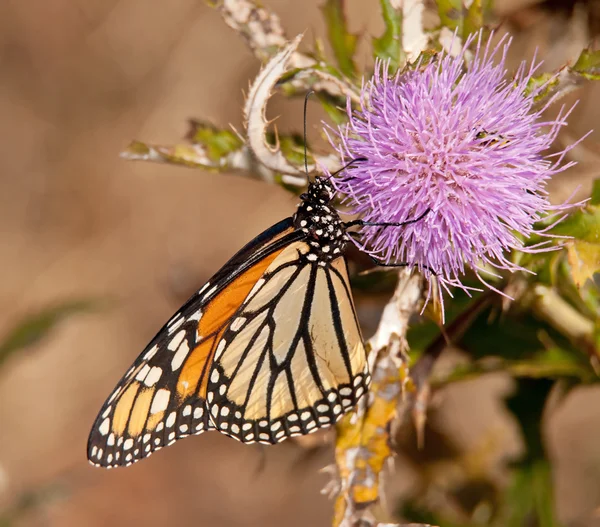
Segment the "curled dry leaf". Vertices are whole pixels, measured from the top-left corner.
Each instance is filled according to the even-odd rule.
[[[302,35],[299,35],[271,59],[260,72],[251,86],[245,104],[244,111],[247,134],[247,144],[261,164],[271,171],[292,176],[302,174],[303,170],[291,164],[282,153],[277,141],[274,147],[267,142],[267,132],[269,123],[266,118],[266,106],[276,84],[287,69],[292,55],[299,45]],[[313,165],[309,167],[309,171],[314,169]]]
[[[130,160],[156,162],[186,166],[192,168],[198,168],[224,170],[249,170],[252,166],[252,160],[247,147],[242,147],[223,156],[218,159],[214,159],[209,156],[207,150],[203,145],[195,144],[188,145],[184,144],[176,145],[152,145],[137,140],[130,143],[128,147],[120,154],[122,158]]]
[[[242,36],[251,50],[261,61],[266,62],[288,43],[279,18],[275,13],[249,0],[220,0],[214,4],[227,25]],[[310,64],[310,59],[294,51],[290,60],[293,67],[304,67]]]
[[[279,18],[275,13],[249,0],[220,0],[214,4],[225,22],[233,29],[242,36],[256,57],[264,63],[276,55],[280,49],[284,48],[288,43]],[[287,59],[289,68],[297,71],[290,81],[293,91],[305,92],[311,89],[317,91],[323,91],[334,97],[344,98],[350,96],[355,103],[359,102],[358,90],[341,75],[337,76],[331,73],[326,66],[308,55],[298,51],[296,46]]]

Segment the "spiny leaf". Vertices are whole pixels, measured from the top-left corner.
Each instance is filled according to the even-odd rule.
[[[372,43],[375,57],[383,61],[389,61],[390,65],[390,72],[394,72],[405,63],[406,59],[402,47],[402,11],[393,6],[391,0],[380,0],[380,3],[385,26],[385,30],[382,36],[378,38],[373,38]]]
[[[208,3],[217,9],[227,25],[242,36],[252,51],[261,61],[266,62],[288,43],[279,18],[275,13],[251,0],[215,0]]]
[[[552,229],[551,233],[556,235],[569,236],[582,241],[586,241],[592,243],[600,243],[600,206],[588,205],[576,211]]]
[[[458,35],[465,39],[470,35],[480,30],[484,25],[485,14],[491,7],[491,0],[473,0],[467,9],[464,0],[436,0],[441,25],[448,28],[452,31],[457,31]]]
[[[243,147],[243,140],[231,130],[220,129],[208,122],[193,119],[189,121],[190,129],[186,138],[193,144],[203,145],[210,160],[216,162],[225,156]]]
[[[600,205],[588,205],[575,212],[551,230],[553,234],[573,237],[566,244],[567,258],[570,268],[573,281],[579,289],[584,286],[587,280],[593,278],[594,274],[600,272]]]
[[[587,48],[582,51],[575,64],[573,65],[572,70],[589,80],[600,80],[600,51],[593,51]]]
[[[600,272],[600,245],[582,241],[575,241],[567,244],[568,261],[570,265],[572,277],[577,287],[581,289],[588,279],[593,279],[594,274]]]
[[[260,72],[251,86],[244,107],[248,145],[260,163],[273,172],[295,175],[302,173],[302,169],[291,164],[285,157],[279,148],[274,148],[268,143],[267,136],[269,123],[266,118],[266,107],[275,86],[286,71],[291,57],[296,50],[302,37],[298,36],[271,59]]]
[[[239,168],[237,169],[248,169],[251,163],[244,148],[232,152],[214,161],[205,146],[197,144],[193,145],[180,144],[176,145],[153,145],[135,140],[121,153],[121,158],[137,161],[146,161],[184,166],[191,168],[200,168],[212,170]]]
[[[344,0],[327,0],[322,8],[327,26],[329,40],[339,67],[342,73],[350,78],[356,76],[356,67],[353,60],[357,42],[357,36],[348,32],[344,9]]]
[[[545,73],[532,77],[528,84],[527,93],[536,92],[536,101],[541,101],[551,97],[560,98],[578,88],[587,80],[596,81],[600,80],[600,51],[592,51],[586,48],[581,53],[573,67],[565,66],[554,74],[549,73]]]

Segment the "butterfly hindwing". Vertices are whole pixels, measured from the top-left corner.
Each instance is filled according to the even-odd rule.
[[[306,259],[309,248],[306,242],[298,241],[289,246],[274,260],[224,332],[218,344],[208,383],[208,406],[212,424],[222,432],[246,443],[256,442],[275,443],[295,435],[307,434],[332,424],[355,404],[365,391],[369,381],[365,353],[350,292],[345,261],[342,256],[324,264]]]
[[[88,443],[88,457],[92,463],[102,466],[128,465],[185,436],[200,433],[212,427],[205,406],[205,399],[209,369],[219,341],[227,324],[271,262],[298,235],[291,229],[289,218],[261,234],[241,250],[197,293],[183,306],[157,334],[121,380],[101,409],[91,431]]]

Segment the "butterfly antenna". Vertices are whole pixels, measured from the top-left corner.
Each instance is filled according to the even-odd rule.
[[[351,160],[343,166],[343,167],[332,173],[326,178],[328,180],[336,176],[352,165],[358,162],[368,161],[368,158],[364,157],[358,157]]]
[[[305,172],[307,180],[307,185],[309,182],[308,168],[307,151],[307,106],[309,97],[315,92],[313,90],[309,90],[305,97],[303,115],[303,131],[304,153],[304,162]]]

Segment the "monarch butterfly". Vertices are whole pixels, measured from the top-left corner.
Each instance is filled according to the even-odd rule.
[[[329,179],[317,175],[304,194],[293,217],[284,219],[256,237],[231,258],[206,284],[183,305],[151,341],[120,381],[101,409],[93,425],[88,442],[88,459],[93,465],[106,467],[127,466],[184,437],[214,429],[244,443],[278,443],[289,437],[311,433],[335,423],[341,416],[354,408],[367,391],[370,380],[364,347],[351,293],[344,253],[350,238],[347,228],[357,225],[399,226],[417,221],[422,217],[402,223],[368,223],[358,220],[344,223],[331,205],[335,190]]]

